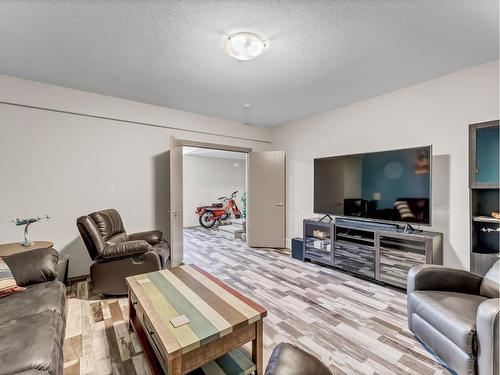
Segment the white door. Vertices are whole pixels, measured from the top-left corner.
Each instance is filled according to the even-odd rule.
[[[179,266],[183,260],[183,157],[182,146],[178,139],[172,136],[171,135],[170,142],[170,209],[169,213],[170,217],[170,237],[171,259],[171,266],[174,267]]]
[[[256,247],[284,248],[286,245],[285,241],[286,219],[286,180],[285,173],[286,165],[284,151],[267,151],[265,152],[252,152],[248,154],[247,165],[247,242],[249,246]]]

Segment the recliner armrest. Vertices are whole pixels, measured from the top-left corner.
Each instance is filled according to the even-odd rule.
[[[407,295],[416,290],[429,290],[442,291],[457,292],[461,293],[479,295],[480,287],[482,280],[482,276],[463,270],[450,268],[439,265],[426,264],[412,267],[409,272],[407,278]]]
[[[16,281],[19,286],[27,286],[33,284],[55,280],[58,274],[58,252],[52,248],[47,248],[43,249],[37,249],[14,254],[3,257],[4,260],[10,269]]]
[[[499,341],[500,319],[500,298],[494,298],[483,302],[479,306],[476,317],[476,323],[478,347],[478,374],[487,374],[498,375],[500,366],[499,359],[499,354],[500,348]]]
[[[134,233],[129,235],[129,239],[132,240],[143,240],[147,242],[151,245],[155,245],[162,241],[163,235],[162,231],[158,230],[151,230],[153,231],[149,231]]]
[[[130,256],[139,255],[144,253],[150,250],[150,245],[146,241],[142,240],[136,240],[134,241],[128,241],[111,245],[105,247],[101,253],[101,257],[105,259],[109,259]]]
[[[265,371],[265,375],[300,375],[304,374],[325,375],[332,375],[332,373],[326,365],[313,355],[292,344],[282,342],[275,347],[272,353]]]

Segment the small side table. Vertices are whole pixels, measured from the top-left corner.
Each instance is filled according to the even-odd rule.
[[[68,281],[68,277],[69,263],[70,257],[68,254],[60,253],[59,252],[58,267],[58,280],[62,282],[63,282],[66,286]]]
[[[14,243],[0,244],[0,257],[1,257],[27,251],[38,249],[49,248],[53,246],[53,242],[49,241],[36,241],[30,246],[24,246],[19,243]]]

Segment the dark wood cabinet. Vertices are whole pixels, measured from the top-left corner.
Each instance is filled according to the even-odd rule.
[[[499,160],[500,140],[499,129],[499,120],[469,125],[469,176],[470,198],[470,270],[483,276],[500,257],[499,247],[500,229],[500,219],[494,217],[493,213],[500,213],[499,193],[500,195]]]

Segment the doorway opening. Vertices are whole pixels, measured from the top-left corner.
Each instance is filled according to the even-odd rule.
[[[184,243],[187,243],[186,236],[194,236],[198,232],[208,232],[215,236],[220,236],[237,243],[241,241],[246,242],[246,171],[247,153],[234,151],[187,146],[183,146],[183,223]]]
[[[215,210],[220,210],[224,213],[227,205],[231,204],[231,209],[223,220],[219,220],[223,225],[225,220],[232,219],[231,224],[245,226],[243,238],[250,247],[285,248],[286,181],[285,170],[285,153],[281,151],[264,151],[254,152],[248,148],[178,139],[171,135],[170,139],[169,162],[169,188],[168,223],[169,231],[168,238],[171,249],[171,266],[176,267],[183,263],[184,254],[184,227],[189,226],[190,220],[184,221],[184,188],[191,189],[197,185],[204,186],[202,182],[189,182],[184,183],[184,153],[186,157],[210,153],[232,152],[244,155],[244,159],[232,153],[232,168],[240,168],[245,166],[245,181],[243,185],[245,189],[232,188],[234,182],[227,186],[227,175],[217,176],[218,168],[208,165],[196,168],[195,175],[202,175],[205,185],[210,178],[211,183],[218,182],[211,190],[213,195],[205,197],[198,193],[190,203],[186,205],[186,215],[192,219],[196,208],[206,206]],[[245,221],[235,222],[238,211]],[[241,229],[239,234],[232,233],[236,240],[243,241],[238,236],[242,234]],[[188,148],[184,151],[185,146],[196,149],[192,151]],[[244,201],[240,200],[245,192]],[[211,246],[217,246],[216,240]],[[217,229],[222,227],[217,222]],[[218,203],[214,208],[213,203]],[[223,197],[227,199],[217,199]]]

